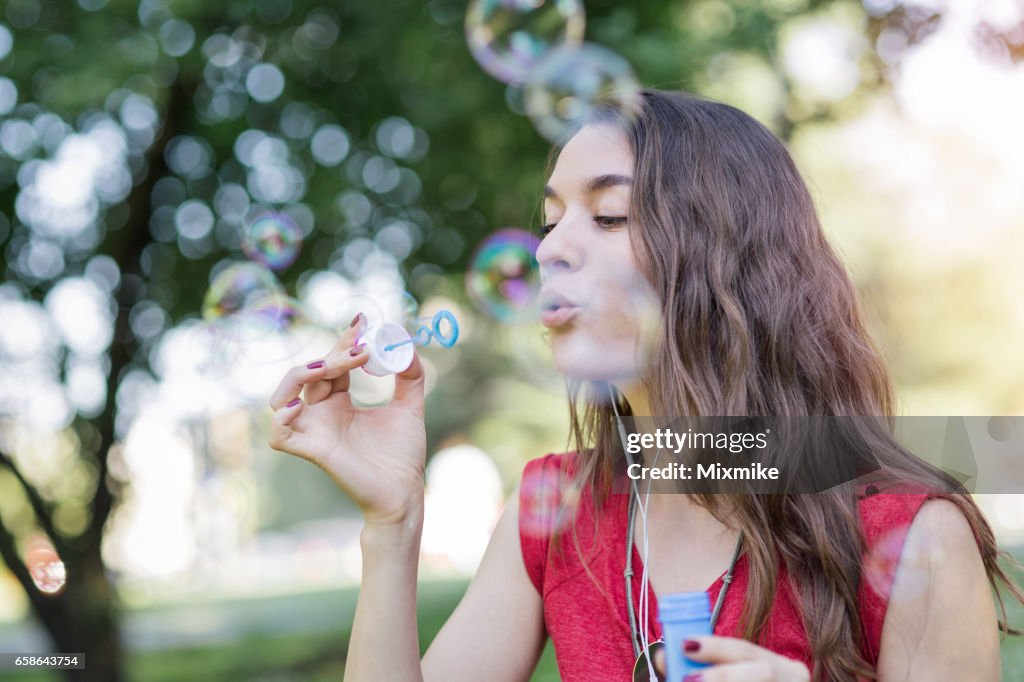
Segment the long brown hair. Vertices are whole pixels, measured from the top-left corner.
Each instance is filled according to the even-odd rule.
[[[885,478],[916,482],[958,505],[976,536],[990,585],[1004,584],[1016,599],[1024,602],[1024,594],[997,563],[1000,557],[1014,563],[1009,553],[998,549],[989,524],[969,494],[949,493],[949,476],[905,450],[891,434],[894,393],[889,373],[866,329],[855,288],[823,234],[809,191],[783,143],[763,125],[734,107],[679,92],[643,90],[640,114],[630,117],[608,106],[599,113],[599,120],[620,126],[630,141],[635,159],[629,224],[633,249],[662,304],[663,332],[645,379],[654,415],[730,416],[884,416],[888,429],[874,440],[882,445],[873,453]],[[814,495],[692,495],[693,500],[724,523],[743,531],[750,572],[741,621],[744,639],[759,641],[775,599],[779,555],[797,590],[814,663],[813,680],[877,679],[877,675],[861,652],[863,637],[858,602],[864,547],[854,487],[840,486]],[[589,398],[580,384],[570,390],[572,441],[580,456],[575,484],[588,487],[598,510],[623,462],[610,405]],[[999,630],[1021,635],[1008,625],[1001,595]]]

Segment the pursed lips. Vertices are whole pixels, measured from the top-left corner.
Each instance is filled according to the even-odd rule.
[[[580,306],[566,295],[554,290],[541,291],[541,321],[544,326],[550,328],[557,328],[567,324],[580,312]]]

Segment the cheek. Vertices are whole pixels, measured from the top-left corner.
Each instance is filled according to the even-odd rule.
[[[660,301],[657,295],[638,269],[620,272],[618,277],[610,277],[598,283],[595,289],[596,316],[610,337],[631,340],[637,344],[648,345],[652,334],[659,328],[662,314]]]
[[[563,371],[593,379],[609,379],[636,378],[644,373],[653,355],[660,328],[660,310],[654,297],[645,289],[632,289],[620,286],[597,289],[592,304],[570,332],[554,336],[552,346],[556,363]]]

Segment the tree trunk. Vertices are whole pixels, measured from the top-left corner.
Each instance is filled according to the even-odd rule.
[[[129,219],[121,229],[110,232],[98,252],[109,255],[117,262],[123,280],[115,295],[117,309],[111,346],[106,407],[92,422],[99,436],[95,454],[98,468],[98,485],[90,504],[91,522],[81,536],[69,539],[57,536],[52,524],[52,509],[17,469],[7,453],[0,453],[0,464],[13,472],[24,488],[40,527],[50,536],[66,568],[67,578],[63,591],[54,595],[44,594],[37,589],[26,566],[17,553],[17,540],[0,519],[0,556],[26,591],[34,615],[50,636],[54,653],[85,653],[86,669],[65,671],[66,679],[87,682],[119,682],[124,679],[122,646],[118,625],[119,617],[114,589],[102,560],[101,549],[106,522],[113,507],[116,482],[109,478],[108,456],[116,438],[116,393],[124,372],[135,360],[140,347],[130,328],[129,314],[143,294],[143,274],[138,256],[153,240],[149,227],[151,193],[156,181],[167,173],[164,157],[165,146],[180,130],[191,96],[191,89],[178,82],[168,92],[161,132],[146,153],[147,176],[133,188],[127,200]]]

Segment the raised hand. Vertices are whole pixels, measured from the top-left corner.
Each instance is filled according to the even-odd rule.
[[[360,507],[369,523],[400,523],[414,506],[422,503],[426,445],[424,418],[424,383],[422,366],[416,356],[409,368],[396,376],[394,394],[388,406],[362,409],[353,405],[349,392],[350,372],[364,365],[370,357],[366,349],[353,343],[365,329],[367,319],[360,313],[327,356],[290,369],[268,401],[274,411],[269,440],[271,448],[307,459],[323,469]]]

